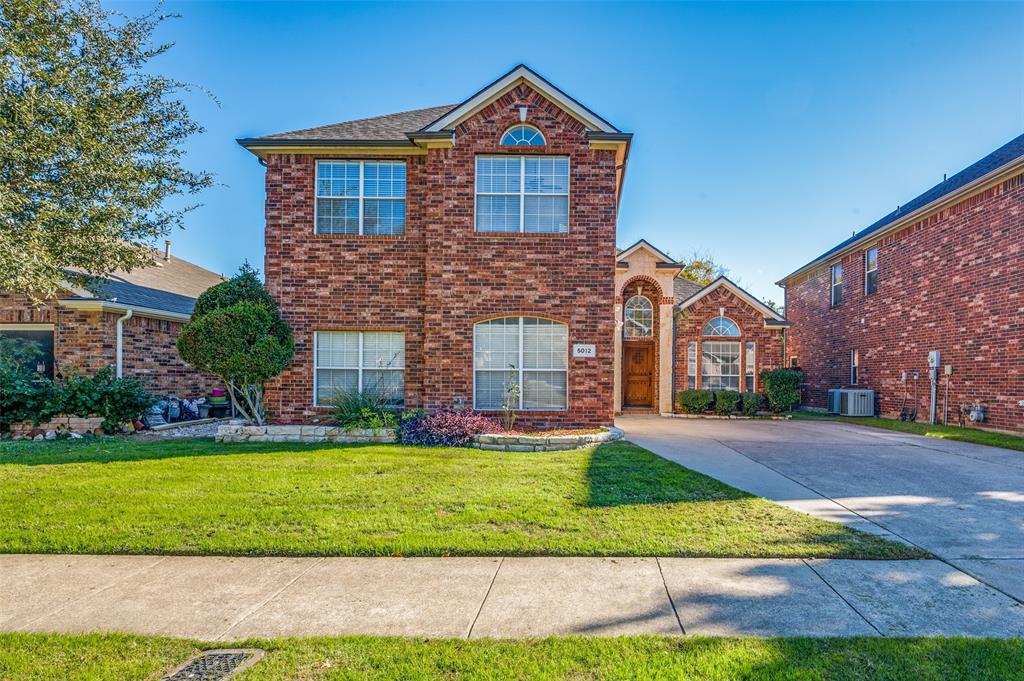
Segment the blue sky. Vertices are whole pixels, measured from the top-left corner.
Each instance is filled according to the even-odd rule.
[[[635,135],[617,230],[620,246],[642,237],[679,258],[697,251],[709,253],[755,295],[782,300],[774,281],[858,230],[1024,131],[1024,3],[598,4],[366,4],[170,2],[166,8],[184,15],[162,27],[160,37],[177,43],[152,68],[210,90],[220,104],[199,93],[187,97],[191,111],[208,131],[188,144],[188,164],[215,172],[218,185],[201,196],[203,206],[189,216],[187,230],[173,234],[175,254],[219,272],[233,272],[245,258],[263,268],[263,169],[234,139],[460,101],[522,61],[621,128]],[[117,9],[139,13],[149,5],[110,3]]]

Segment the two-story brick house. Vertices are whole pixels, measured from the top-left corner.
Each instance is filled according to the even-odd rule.
[[[725,343],[702,371],[709,372],[705,385],[726,373],[726,383],[739,385],[740,366],[778,366],[781,354],[781,325],[765,333],[765,319],[782,320],[728,282],[717,282],[706,295],[681,283],[697,312],[688,315],[676,305],[678,264],[644,242],[621,253],[616,248],[616,218],[632,138],[525,66],[519,66],[460,103],[238,141],[266,165],[266,284],[295,332],[296,355],[292,365],[268,386],[267,405],[277,421],[304,421],[325,408],[335,391],[385,387],[407,407],[460,407],[498,413],[509,399],[508,386],[521,387],[515,400],[524,425],[608,425],[623,406],[672,412],[672,386],[685,385],[688,360],[683,357],[682,379],[675,353],[680,342],[671,329],[674,319],[689,319],[694,325],[724,316],[726,305],[756,322],[757,334],[774,334],[760,354],[738,352],[739,342],[753,342],[755,322],[743,339],[737,334],[715,340]],[[635,320],[656,317],[666,321],[639,331]],[[644,362],[635,372],[623,361],[623,351]]]
[[[916,410],[917,420],[958,421],[958,406],[979,404],[985,408],[985,419],[977,425],[1013,431],[1024,430],[1024,208],[1024,134],[907,203],[782,279],[786,294],[786,314],[795,323],[787,351],[805,372],[807,402],[813,407],[825,407],[829,388],[861,387],[875,390],[878,412],[889,417]],[[934,403],[928,355],[938,350]]]

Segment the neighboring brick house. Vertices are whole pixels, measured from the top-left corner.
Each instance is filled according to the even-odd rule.
[[[25,295],[0,292],[0,336],[26,339],[38,342],[43,351],[38,367],[42,374],[58,379],[78,373],[91,375],[108,365],[124,376],[140,379],[149,391],[159,395],[171,394],[193,400],[221,384],[217,379],[199,372],[179,359],[175,343],[181,327],[190,317],[197,296],[208,288],[224,280],[221,276],[170,254],[169,249],[159,256],[153,266],[126,273],[115,273],[84,288],[68,284],[56,298],[35,305]],[[118,352],[118,326],[121,330],[121,353]]]
[[[928,364],[929,351],[939,351],[934,419],[956,423],[960,405],[980,403],[987,413],[982,426],[1011,431],[1024,431],[1024,222],[1024,134],[957,174],[952,176],[781,280],[786,292],[786,314],[795,324],[787,352],[805,372],[807,404],[825,408],[829,388],[861,387],[875,390],[878,410],[884,416],[898,416],[902,410],[916,407],[919,421],[932,418],[931,381]]]
[[[519,384],[519,422],[529,426],[610,424],[622,398],[622,310],[616,276],[619,267],[640,267],[616,253],[616,215],[632,138],[523,65],[517,67],[461,103],[238,141],[266,165],[266,274],[268,287],[294,331],[297,352],[291,366],[267,387],[267,407],[278,422],[303,421],[324,410],[335,391],[387,387],[406,407],[460,407],[498,414],[507,399],[506,385]],[[671,411],[671,373],[664,375],[667,410]],[[672,299],[672,291],[658,295],[655,305]]]

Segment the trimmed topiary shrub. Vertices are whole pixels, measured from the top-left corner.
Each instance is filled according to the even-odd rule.
[[[692,414],[699,414],[705,412],[710,409],[714,401],[714,392],[707,390],[685,390],[679,392],[677,398],[678,404],[685,413]]]
[[[724,390],[715,392],[715,400],[714,409],[717,414],[725,416],[732,414],[736,410],[741,398],[741,393],[729,390]]]
[[[743,392],[742,399],[742,411],[745,416],[755,416],[761,408],[762,401],[762,397],[759,393],[751,391]]]
[[[799,403],[800,397],[800,385],[803,379],[801,369],[776,369],[768,371],[762,371],[760,375],[761,384],[764,389],[764,395],[769,407],[773,412],[778,413],[789,411]]]
[[[467,411],[441,410],[430,414],[417,410],[404,414],[399,429],[399,439],[402,444],[432,446],[452,446],[459,447],[466,446],[474,435],[502,432],[501,425],[494,419],[475,412]]]

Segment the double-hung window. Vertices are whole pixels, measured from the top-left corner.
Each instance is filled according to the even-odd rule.
[[[865,253],[865,294],[870,295],[876,292],[878,287],[878,247],[871,247]]]
[[[841,262],[831,265],[831,306],[838,306],[842,301],[842,293],[843,275]]]
[[[405,233],[406,164],[402,161],[349,161],[321,160],[316,162],[315,232],[321,234],[392,235]]]
[[[727,390],[740,391],[740,342],[704,341],[701,348],[701,388],[708,390]]]
[[[696,389],[697,365],[697,343],[694,341],[689,341],[687,349],[687,387],[690,391]]]
[[[522,410],[563,410],[567,409],[568,327],[564,324],[545,319],[528,317],[506,317],[478,323],[474,327],[474,405],[476,409],[496,410],[505,407]]]
[[[855,386],[858,382],[859,376],[859,353],[856,349],[850,351],[850,384]]]
[[[756,346],[754,341],[746,341],[745,346],[745,390],[752,393],[755,389],[756,377]]]
[[[385,398],[390,403],[401,404],[404,400],[404,334],[400,332],[358,332],[354,331],[334,332],[315,332],[314,375],[314,406],[328,406],[339,392],[354,393],[372,392]]]
[[[569,158],[554,156],[477,156],[476,161],[476,193],[475,230],[481,232],[567,233],[569,205]]]

